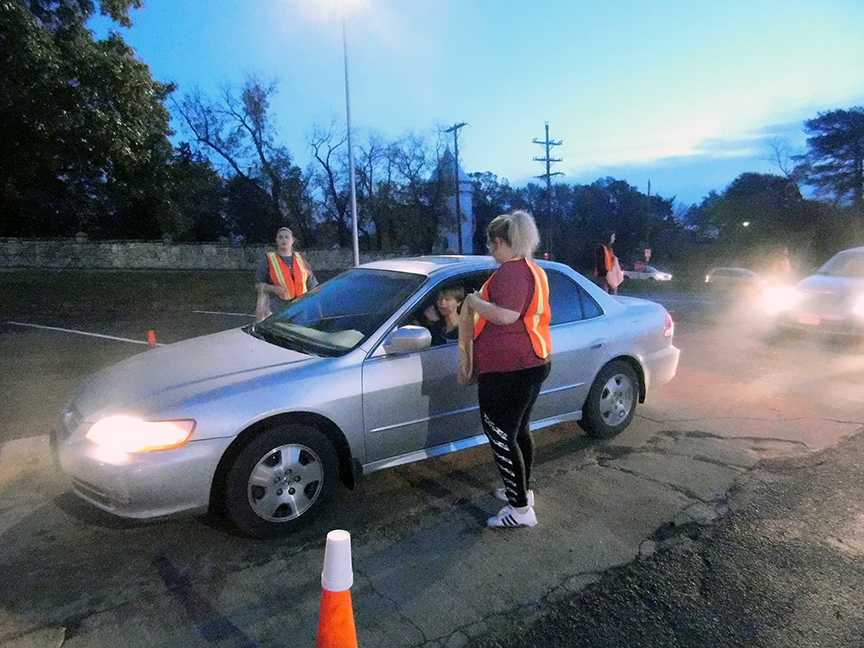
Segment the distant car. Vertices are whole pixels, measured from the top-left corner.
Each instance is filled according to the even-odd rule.
[[[757,287],[761,282],[760,276],[755,272],[746,268],[730,267],[718,267],[710,270],[706,275],[705,282],[709,287],[723,289],[736,289]]]
[[[210,506],[225,513],[242,530],[257,537],[287,533],[307,521],[335,495],[338,481],[351,485],[360,475],[488,443],[478,416],[477,387],[456,384],[459,352],[457,341],[433,343],[430,331],[416,322],[442,288],[478,289],[497,267],[491,258],[454,256],[380,261],[354,268],[327,281],[262,322],[141,352],[92,376],[77,390],[52,437],[52,446],[77,495],[105,511],[127,518],[148,518]],[[676,376],[680,352],[673,344],[674,323],[663,306],[643,299],[611,296],[567,266],[539,260],[549,279],[551,307],[552,369],[533,410],[532,429],[575,419],[592,437],[612,437],[627,428],[647,393]]]
[[[764,309],[776,318],[776,324],[780,327],[842,335],[864,335],[864,246],[839,252],[823,265],[815,274],[804,279],[794,286],[766,286],[763,302]]]
[[[627,270],[624,271],[624,276],[631,279],[638,280],[664,281],[668,281],[672,280],[673,276],[671,273],[664,272],[652,266],[641,266],[641,269]]]

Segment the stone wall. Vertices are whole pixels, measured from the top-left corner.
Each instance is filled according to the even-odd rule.
[[[227,270],[251,270],[271,247],[262,245],[232,245],[225,243],[171,243],[159,241],[94,241],[74,239],[38,239],[0,238],[0,268],[102,269],[143,269],[188,270],[210,269]],[[313,269],[323,271],[343,270],[353,265],[353,253],[351,249],[340,248],[331,250],[300,250]],[[361,262],[365,262],[402,255],[397,253],[374,253],[361,253]]]

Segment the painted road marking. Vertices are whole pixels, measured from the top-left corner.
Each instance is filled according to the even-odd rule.
[[[221,315],[233,316],[253,318],[255,317],[255,314],[240,313],[234,312],[206,311],[208,310],[194,310],[191,312],[198,314]]]
[[[96,333],[37,324],[7,321],[7,324],[17,326],[26,327],[63,332],[92,337],[94,337],[143,345],[148,346],[147,340],[138,340]],[[157,346],[165,346],[161,343],[157,343]]]

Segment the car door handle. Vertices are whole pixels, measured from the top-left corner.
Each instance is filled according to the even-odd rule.
[[[594,350],[602,348],[605,344],[605,340],[596,340],[590,344],[590,350]]]

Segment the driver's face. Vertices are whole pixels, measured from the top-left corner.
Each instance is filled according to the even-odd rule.
[[[442,315],[446,315],[456,311],[458,302],[455,298],[444,295],[439,295],[437,301],[438,308]]]

